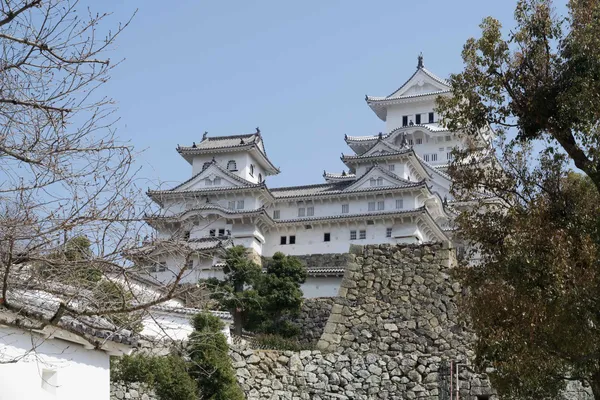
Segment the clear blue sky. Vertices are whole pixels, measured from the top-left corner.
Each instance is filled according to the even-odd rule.
[[[145,186],[155,188],[160,180],[166,186],[190,178],[192,168],[174,151],[177,144],[187,145],[200,140],[204,130],[213,136],[253,132],[258,125],[261,129],[269,156],[283,173],[267,180],[270,187],[322,183],[322,170],[341,171],[344,167],[339,158],[342,152],[350,152],[343,139],[345,135],[370,135],[384,130],[384,125],[364,102],[364,95],[388,95],[414,73],[418,52],[423,52],[426,67],[443,78],[462,69],[460,53],[466,39],[478,34],[481,19],[489,14],[501,20],[506,28],[513,26],[514,0],[395,0],[361,1],[355,0],[251,1],[146,0],[142,1],[107,0],[92,7],[114,12],[113,19],[124,20],[137,8],[139,12],[110,55],[112,59],[125,58],[104,89],[119,103],[118,136],[131,141],[137,149],[147,149],[138,160]]]

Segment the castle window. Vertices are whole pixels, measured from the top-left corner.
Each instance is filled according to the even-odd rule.
[[[236,162],[235,160],[229,160],[227,164],[227,170],[232,171],[237,171],[237,167]]]
[[[435,153],[433,154],[431,154],[431,161],[437,161],[437,154]]]
[[[209,236],[211,237],[215,237],[216,235],[216,231],[215,229],[211,229],[209,232]]]
[[[238,200],[237,203],[237,209],[244,209],[244,200]]]
[[[208,178],[206,178],[205,181],[205,186],[212,186],[212,181]]]
[[[280,239],[280,245],[286,245],[287,243],[287,237],[285,236],[281,236]]]
[[[273,219],[280,219],[280,210],[273,210]]]
[[[371,178],[370,181],[370,185],[371,187],[375,187],[377,184],[377,182],[375,178]]]
[[[376,209],[376,202],[369,202],[368,205],[368,211],[375,211]]]
[[[188,260],[186,263],[186,269],[193,269],[193,260]]]
[[[442,147],[438,149],[440,151],[438,152],[443,152],[444,151],[444,147]]]
[[[445,138],[445,139],[447,142],[451,141],[451,136],[450,135],[446,135]]]
[[[306,211],[306,215],[309,216],[314,216],[314,207],[312,206],[308,207],[307,207]]]
[[[403,209],[403,199],[396,199],[396,209]]]
[[[415,122],[417,125],[421,124],[421,114],[416,114],[415,117]]]
[[[392,236],[392,228],[386,228],[386,236],[387,238],[391,238]]]
[[[324,233],[324,242],[330,242],[330,233]]]
[[[403,116],[402,119],[402,125],[403,127],[408,126],[408,116]]]
[[[228,208],[232,210],[235,209],[236,202],[234,201],[229,201],[228,204]]]
[[[379,177],[378,179],[377,177],[377,186],[383,186],[383,178]]]
[[[342,204],[342,213],[344,214],[349,213],[349,204]]]
[[[360,230],[359,235],[359,239],[366,239],[366,230]]]
[[[431,111],[428,115],[429,119],[429,123],[433,123],[434,121],[434,113],[432,112]]]
[[[304,217],[306,214],[306,209],[303,207],[299,208],[298,209],[298,217]]]
[[[447,155],[447,160],[449,161],[453,161],[453,157],[454,158],[452,153],[450,152],[448,152]]]
[[[427,162],[429,162],[430,158],[429,154],[424,154],[423,159]]]
[[[296,239],[295,235],[291,235],[290,237],[289,235],[289,244],[294,244],[296,243]]]
[[[254,176],[254,166],[252,163],[250,166],[250,175],[253,176]]]
[[[413,146],[413,139],[409,139],[408,142],[410,146]]]
[[[385,202],[383,201],[378,201],[377,204],[377,210],[384,210],[385,204]]]
[[[225,229],[219,229],[218,231],[219,237],[221,237],[225,236]]]
[[[351,230],[353,231],[350,231],[350,240],[356,240],[357,238],[357,232],[355,230]]]
[[[395,171],[395,166],[394,164],[390,164],[389,166],[388,164],[388,170],[391,171]]]
[[[263,181],[263,178],[261,173],[259,173],[259,178],[258,179],[259,183]]]
[[[210,166],[211,162],[205,162],[203,165],[202,170],[204,170]]]
[[[216,187],[217,186],[221,184],[221,178],[219,177],[215,177],[214,181],[213,179],[213,183]]]
[[[190,238],[190,236],[191,232],[189,231],[184,231],[183,234],[183,239],[185,240],[189,240]]]
[[[422,138],[417,138],[416,140],[416,144],[422,144]]]

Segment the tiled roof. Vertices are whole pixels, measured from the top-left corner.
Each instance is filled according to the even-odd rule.
[[[191,146],[182,146],[178,147],[178,151],[196,151],[243,147],[256,144],[260,139],[260,133],[252,133],[250,134],[246,134],[226,136],[209,137],[207,136],[200,142]]]
[[[373,103],[390,101],[406,99],[423,97],[442,94],[451,93],[451,90],[442,90],[444,91],[439,91],[420,93],[416,94],[406,95],[391,97],[384,97],[368,96],[367,99],[368,102],[373,102]]]
[[[416,155],[416,156],[422,164],[426,166],[428,170],[429,170],[439,175],[448,180],[451,180],[450,176],[444,172],[434,166],[430,164],[417,154]]]
[[[356,175],[351,173],[346,173],[345,171],[341,173],[334,173],[324,172],[323,176],[325,179],[338,180],[354,180],[356,179]]]
[[[195,315],[201,313],[207,312],[221,319],[226,320],[231,320],[233,319],[230,313],[225,311],[209,310],[204,310],[195,308],[185,307],[171,307],[163,305],[157,305],[150,308],[154,310],[162,312],[179,314],[186,315]]]
[[[389,216],[407,214],[415,214],[427,212],[425,207],[415,208],[417,209],[403,210],[397,210],[373,212],[369,212],[360,214],[344,214],[331,216],[319,217],[298,218],[285,220],[279,220],[276,222],[282,224],[293,223],[299,223],[297,222],[307,223],[320,221],[327,220],[347,220],[368,219],[380,216]]]
[[[414,188],[427,185],[423,181],[419,182],[411,182],[403,186],[385,187],[377,187],[362,189],[346,190],[346,188],[356,182],[351,180],[345,181],[303,186],[287,187],[272,189],[271,192],[276,199],[298,198],[303,197],[318,196],[337,195],[363,193],[371,192],[388,191],[398,189]]]
[[[214,210],[218,210],[226,214],[230,215],[234,215],[243,214],[248,215],[264,213],[266,211],[262,207],[257,209],[245,210],[233,210],[225,207],[218,204],[210,203],[206,203],[205,205],[199,206],[193,208],[170,216],[152,215],[146,215],[146,220],[176,220],[180,217],[187,213],[197,211]]]
[[[412,152],[413,152],[412,148],[408,148],[400,151],[395,152],[383,153],[375,155],[342,155],[341,159],[342,161],[355,160],[367,159],[378,158],[383,158],[393,156],[408,154]]]
[[[345,272],[345,268],[340,267],[338,268],[307,268],[307,274],[310,276],[342,276]]]
[[[406,80],[398,89],[394,90],[391,94],[387,96],[387,98],[391,97],[394,93],[396,93],[406,86],[413,78],[416,75],[421,71],[435,81],[441,84],[446,86],[450,86],[450,84],[447,80],[436,75],[424,67],[418,67],[411,77]]]
[[[449,132],[448,129],[442,127],[435,123],[431,124],[415,124],[408,126],[400,127],[396,128],[389,133],[382,136],[382,140],[387,138],[396,132],[405,129],[415,128],[417,127],[424,128],[432,132]],[[346,142],[359,142],[376,141],[379,139],[379,135],[372,135],[368,136],[346,136],[345,139]]]
[[[232,173],[226,169],[222,167],[213,159],[210,164],[210,166],[215,166],[218,170],[234,180],[241,183],[245,185],[252,185],[253,183],[242,178]],[[189,179],[169,190],[174,191],[186,184],[190,182],[203,173],[208,167],[204,168],[198,173],[194,175]]]

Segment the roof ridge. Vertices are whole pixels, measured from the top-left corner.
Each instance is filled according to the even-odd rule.
[[[221,140],[232,139],[249,137],[258,135],[259,134],[255,132],[253,133],[247,134],[227,135],[208,137],[207,135],[206,139],[209,141],[214,140]]]
[[[294,189],[300,189],[311,188],[328,186],[335,185],[335,183],[321,183],[319,184],[312,184],[308,185],[292,186],[282,187],[272,188],[269,190],[274,191],[280,191]]]

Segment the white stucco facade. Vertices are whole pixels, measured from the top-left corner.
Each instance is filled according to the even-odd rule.
[[[445,171],[454,147],[462,145],[462,139],[442,126],[434,110],[436,97],[449,95],[450,88],[447,82],[428,71],[420,58],[417,70],[402,86],[387,97],[367,97],[366,102],[380,119],[385,120],[385,131],[375,135],[358,137],[344,137],[350,153],[341,157],[348,170],[335,173],[324,172],[324,183],[305,186],[274,188],[267,186],[268,176],[280,173],[269,159],[259,130],[252,134],[214,137],[203,136],[200,142],[176,150],[191,164],[191,179],[169,190],[149,191],[149,195],[161,208],[161,212],[149,222],[157,231],[157,238],[182,238],[199,250],[184,281],[195,282],[199,278],[220,277],[219,250],[232,244],[246,246],[259,256],[270,256],[279,251],[289,255],[347,253],[351,244],[416,243],[451,240],[448,227],[453,217],[446,208],[451,182]],[[306,297],[336,295],[340,277],[312,274],[310,278],[303,287]],[[164,280],[177,274],[184,262],[173,255],[158,251],[154,252],[154,264],[149,266],[157,277]]]
[[[86,344],[76,336],[55,327],[43,333],[32,333],[28,331],[0,325],[0,400],[30,399],[41,400],[104,400],[109,399],[110,385],[109,354],[120,355],[131,350],[127,347],[117,344],[107,343],[106,350],[98,350]]]

